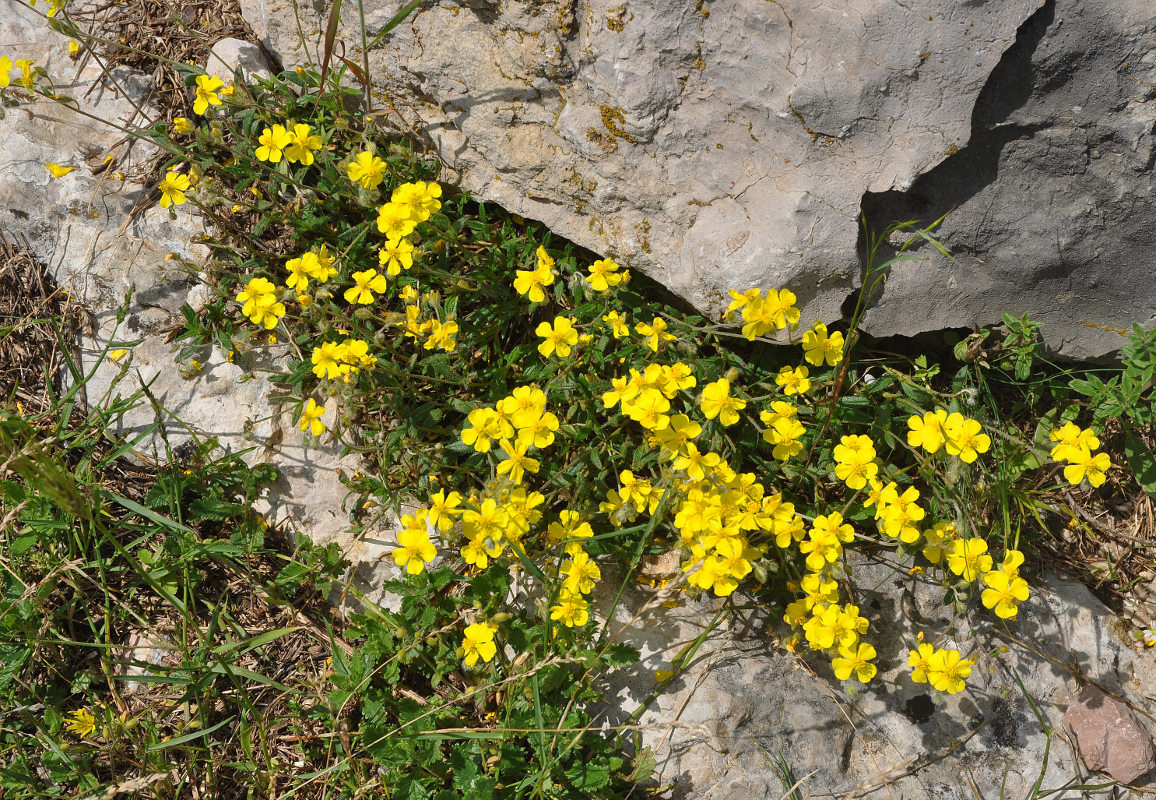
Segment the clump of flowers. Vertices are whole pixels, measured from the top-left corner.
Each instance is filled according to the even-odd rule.
[[[1095,453],[1100,445],[1099,439],[1091,429],[1082,429],[1070,421],[1059,428],[1051,430],[1050,440],[1057,443],[1051,448],[1051,456],[1058,462],[1068,462],[1064,469],[1064,477],[1071,485],[1080,485],[1085,479],[1094,489],[1100,486],[1106,481],[1106,474],[1112,465],[1109,456],[1105,453]]]
[[[611,257],[582,261],[569,249],[517,234],[526,221],[500,213],[497,221],[464,215],[465,204],[433,180],[398,181],[402,148],[374,143],[371,129],[292,109],[237,148],[279,168],[256,170],[265,182],[242,189],[267,206],[271,198],[291,198],[276,229],[293,231],[292,242],[269,235],[270,252],[247,262],[240,312],[261,330],[282,325],[298,361],[288,382],[301,386],[299,428],[317,437],[326,431],[314,393],[351,426],[372,419],[363,451],[387,453],[428,497],[426,507],[404,514],[391,559],[416,588],[450,573],[466,587],[503,573],[533,597],[518,613],[535,621],[541,646],[578,645],[596,629],[592,599],[610,558],[626,556],[643,535],[651,554],[663,548],[677,554],[676,588],[726,599],[744,588],[789,594],[782,617],[791,630],[787,642],[825,660],[839,681],[877,681],[877,643],[851,583],[847,551],[863,540],[891,550],[911,574],[926,574],[941,582],[954,609],[1014,621],[1031,595],[1019,550],[960,509],[960,497],[983,493],[993,439],[962,396],[871,365],[875,389],[852,356],[859,335],[853,324],[839,331],[820,320],[801,328],[796,296],[789,288],[731,290],[723,324],[679,316],[626,290],[631,273]],[[479,600],[450,625],[459,655],[470,669],[509,670],[504,656],[527,633],[493,612]],[[963,690],[973,663],[958,651],[920,644],[911,657],[912,677],[948,694]],[[1099,485],[1107,468],[1094,437],[1070,424],[1052,434],[1068,480]],[[221,86],[208,80],[197,91],[204,115]],[[383,498],[388,490],[366,481],[358,490]],[[212,197],[220,186],[204,183],[194,199]],[[176,205],[181,186],[161,191]]]
[[[286,313],[286,306],[279,301],[275,285],[265,278],[251,278],[243,290],[236,297],[237,302],[242,304],[242,314],[247,317],[255,324],[266,329],[271,329],[277,326],[280,320]]]

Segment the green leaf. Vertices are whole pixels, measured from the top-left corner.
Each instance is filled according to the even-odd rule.
[[[1137,482],[1149,496],[1156,496],[1156,458],[1149,447],[1137,436],[1131,432],[1127,432],[1125,439],[1125,454]]]
[[[148,747],[148,750],[153,752],[176,747],[201,738],[232,722],[237,717],[230,716],[209,728],[200,730],[158,743]]]

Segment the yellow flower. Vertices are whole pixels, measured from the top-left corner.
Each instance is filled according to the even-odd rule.
[[[487,663],[493,659],[496,654],[497,650],[494,640],[495,628],[488,624],[482,623],[477,623],[467,626],[464,630],[464,635],[462,645],[459,652],[464,658],[464,663],[469,667],[474,667],[479,659]]]
[[[120,348],[112,351],[108,354],[108,357],[117,362],[124,358],[124,356],[128,354],[129,351],[126,349]]]
[[[4,55],[0,57],[0,88],[7,88],[11,83],[10,73],[13,67],[11,59],[8,56]]]
[[[839,646],[839,656],[832,660],[832,664],[836,678],[843,681],[848,680],[853,672],[860,683],[868,683],[875,675],[878,669],[869,661],[876,657],[876,650],[871,644],[860,643],[856,651],[846,646]]]
[[[1073,485],[1078,485],[1086,478],[1093,488],[1098,488],[1106,481],[1106,471],[1112,466],[1108,454],[1102,452],[1094,455],[1087,451],[1074,451],[1067,456],[1072,461],[1064,470],[1065,479]]]
[[[788,396],[807,393],[811,387],[808,368],[804,366],[794,368],[783,366],[775,379],[776,385],[783,387],[784,394]]]
[[[347,174],[350,180],[368,190],[376,189],[384,178],[386,163],[370,151],[360,151],[346,167]]]
[[[162,208],[183,204],[188,200],[184,192],[189,189],[190,183],[188,176],[174,171],[169,171],[158,187],[162,193],[160,204]]]
[[[772,420],[768,428],[763,431],[762,436],[763,440],[773,446],[772,454],[775,459],[785,461],[801,453],[803,445],[799,440],[806,432],[804,426],[794,417],[780,416]]]
[[[526,296],[532,302],[543,302],[546,296],[544,289],[555,281],[555,275],[552,268],[555,262],[542,247],[538,247],[538,263],[534,270],[516,270],[516,277],[514,283],[515,290],[519,295]]]
[[[917,650],[910,651],[908,658],[908,663],[912,668],[912,680],[916,683],[926,683],[929,679],[928,674],[931,664],[931,658],[935,649],[931,644],[922,643],[918,645]]]
[[[990,437],[982,432],[982,427],[978,421],[965,418],[960,414],[952,413],[944,423],[945,435],[945,448],[948,454],[957,456],[966,463],[972,463],[977,459],[978,454],[986,452],[990,449]]]
[[[54,178],[60,178],[68,174],[73,171],[74,167],[66,167],[59,164],[48,162],[45,165]]]
[[[416,515],[404,515],[401,520],[403,528],[398,534],[397,539],[399,546],[391,552],[396,565],[405,567],[408,574],[417,574],[423,571],[426,564],[433,561],[437,554],[436,548],[430,541],[426,525],[426,513],[424,509]]]
[[[837,463],[835,473],[837,478],[845,482],[850,489],[857,490],[865,488],[869,479],[874,479],[878,472],[878,465],[874,462],[876,451],[869,437],[862,435],[851,435],[841,437],[841,443],[834,448],[833,454]]]
[[[293,141],[293,136],[281,124],[276,124],[269,128],[265,128],[259,138],[260,147],[256,148],[256,157],[261,161],[276,163],[281,161],[284,149]]]
[[[432,182],[417,181],[400,185],[392,193],[391,202],[407,208],[414,222],[423,222],[429,219],[431,215],[441,208],[440,198],[442,194],[442,190],[439,184]]]
[[[642,323],[635,324],[635,332],[644,337],[644,341],[652,351],[657,352],[661,342],[675,340],[675,336],[667,332],[667,323],[661,317],[655,317],[650,324]]]
[[[370,269],[360,272],[356,272],[351,275],[356,285],[344,291],[343,297],[348,303],[365,304],[370,304],[374,302],[374,293],[380,294],[386,290],[387,286],[386,278],[374,269]]]
[[[289,144],[285,149],[285,158],[292,163],[300,163],[306,166],[313,164],[315,159],[313,153],[323,145],[322,136],[311,133],[311,127],[307,124],[299,123],[294,125]]]
[[[174,131],[179,134],[186,134],[191,132],[194,126],[188,118],[181,116],[173,119],[172,123]]]
[[[387,239],[401,239],[411,234],[416,226],[416,222],[411,216],[409,206],[390,201],[381,206],[378,212],[377,225],[379,232],[384,233]]]
[[[338,273],[334,265],[336,259],[328,254],[327,246],[322,244],[318,252],[308,252],[302,255],[300,268],[311,278],[323,284]]]
[[[908,420],[909,431],[907,435],[908,444],[913,447],[921,447],[929,453],[935,453],[944,445],[946,435],[945,426],[948,416],[945,409],[936,409],[935,411],[925,412],[922,416],[916,415],[910,416]]]
[[[742,332],[745,337],[751,340],[777,329],[796,325],[800,316],[799,310],[793,306],[797,298],[790,290],[769,290],[763,298],[756,289],[743,298],[743,316],[744,324]],[[728,313],[734,308],[740,297],[728,307]]]
[[[501,449],[506,453],[506,458],[499,462],[496,470],[499,475],[509,475],[511,480],[515,483],[521,483],[525,472],[538,473],[540,465],[538,461],[527,456],[528,443],[521,441],[512,442],[508,439],[502,439],[500,443]]]
[[[951,543],[951,551],[946,556],[947,565],[953,574],[963,577],[967,582],[974,582],[982,575],[991,570],[993,562],[992,556],[986,554],[988,549],[987,542],[979,537],[968,539],[957,539]]]
[[[948,694],[955,694],[966,688],[965,679],[970,675],[973,661],[963,659],[957,650],[936,650],[928,660],[927,677],[933,687]]]
[[[579,595],[571,594],[563,594],[556,605],[550,607],[550,618],[555,621],[559,621],[568,627],[580,627],[585,625],[589,618],[588,610],[589,606],[586,600]]]
[[[454,518],[461,515],[460,506],[463,498],[458,491],[452,491],[447,495],[444,489],[440,491],[430,498],[430,506],[427,519],[429,523],[436,525],[439,530],[445,531],[450,529],[453,525]]]
[[[703,387],[700,407],[706,419],[713,419],[717,416],[722,426],[729,426],[737,423],[740,417],[739,412],[747,405],[744,400],[729,396],[730,382],[725,377]]]
[[[269,329],[276,327],[280,318],[286,313],[285,305],[277,301],[276,288],[271,282],[263,278],[253,278],[237,296],[236,300],[242,304],[242,313],[254,323]]]
[[[619,339],[629,335],[629,327],[625,318],[620,315],[618,311],[612,311],[608,314],[603,316],[602,320],[610,326],[612,335],[615,339]]]
[[[1002,570],[996,570],[986,573],[983,577],[983,581],[987,588],[981,593],[981,601],[986,608],[994,610],[997,616],[1004,619],[1015,618],[1018,610],[1018,604],[1028,599],[1030,593],[1027,581],[1017,576],[1013,576]]]
[[[467,419],[469,425],[462,430],[460,435],[464,444],[471,446],[478,452],[488,452],[491,448],[491,440],[505,440],[514,434],[514,428],[504,417],[491,408],[479,408],[469,412]]]
[[[555,432],[559,427],[559,421],[556,415],[551,412],[545,412],[520,426],[518,434],[518,440],[539,448],[549,447],[555,441]]]
[[[85,737],[93,733],[96,728],[96,722],[94,716],[86,709],[82,708],[71,712],[67,715],[72,719],[66,723],[65,728],[74,733],[79,737]]]
[[[386,268],[388,275],[393,276],[399,275],[402,269],[410,269],[413,264],[414,245],[406,239],[387,239],[385,247],[379,250],[379,266]]]
[[[340,342],[323,342],[320,347],[314,348],[311,359],[313,366],[312,372],[319,378],[330,380],[340,377],[350,370],[349,365],[344,363],[345,348]]]
[[[588,283],[595,291],[604,292],[617,285],[621,282],[621,276],[616,274],[620,266],[611,259],[607,258],[595,261],[589,269]]]
[[[298,293],[302,293],[308,290],[309,280],[308,282],[309,275],[306,269],[303,257],[298,257],[287,260],[285,267],[290,276],[286,279],[286,286],[291,289],[295,289]]]
[[[1058,443],[1051,450],[1052,457],[1057,460],[1073,460],[1081,451],[1090,452],[1099,448],[1100,442],[1091,429],[1081,429],[1072,422],[1067,422],[1060,428],[1050,431],[1050,439]]]
[[[319,436],[326,430],[326,426],[320,420],[321,416],[325,413],[325,408],[316,404],[312,398],[309,398],[303,411],[298,425],[299,429],[303,431],[308,430],[314,437]]]
[[[217,92],[224,86],[223,80],[214,75],[197,75],[196,80],[197,89],[193,109],[195,114],[204,115],[210,105],[215,106],[223,104]]]
[[[538,350],[542,356],[547,358],[554,354],[560,357],[565,357],[569,355],[573,346],[577,344],[578,334],[573,325],[573,318],[559,316],[554,319],[552,324],[544,321],[538,325],[535,331],[538,336],[545,340],[538,345]]]
[[[551,522],[547,529],[547,536],[552,543],[557,544],[590,538],[593,536],[593,531],[589,523],[582,520],[578,513],[568,509],[564,509],[559,514],[559,522]]]
[[[32,91],[34,83],[34,76],[32,70],[33,61],[29,59],[16,59],[15,66],[21,70],[21,81],[27,91]]]
[[[802,345],[804,350],[804,357],[806,361],[816,366],[822,366],[825,362],[830,366],[836,366],[842,358],[844,341],[843,334],[838,331],[828,336],[826,324],[816,322],[812,329],[804,334]]]
[[[571,558],[562,564],[560,571],[560,575],[564,576],[564,587],[572,593],[589,594],[593,589],[597,581],[601,579],[601,572],[597,564],[590,560],[589,555],[579,549],[571,553]]]
[[[437,320],[431,320],[431,328],[428,338],[423,345],[424,349],[431,350],[439,348],[447,352],[452,352],[456,347],[456,339],[454,338],[459,331],[459,326],[455,320],[450,319],[443,323]]]
[[[81,47],[80,43],[76,40],[70,40],[68,46],[68,51],[70,55],[75,55],[79,52]]]

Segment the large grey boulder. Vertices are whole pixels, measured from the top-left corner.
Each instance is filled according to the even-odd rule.
[[[952,210],[944,234],[958,261],[930,258],[897,267],[867,323],[879,335],[997,322],[1002,311],[1029,312],[1046,322],[1046,340],[1067,356],[1096,356],[1120,347],[1120,335],[1102,328],[1149,322],[1156,310],[1156,292],[1149,281],[1153,104],[1156,40],[1149,0],[1013,0],[961,3],[950,0],[816,4],[802,0],[725,0],[693,6],[671,0],[646,3],[477,2],[426,4],[368,54],[377,105],[428,134],[465,187],[600,253],[640,268],[705,311],[719,313],[729,288],[789,286],[805,303],[804,320],[836,318],[861,282],[860,213],[880,226],[895,219],[931,219]],[[328,8],[285,0],[242,0],[245,17],[286,66],[318,62]],[[367,1],[367,35],[371,38],[403,3]],[[348,51],[362,42],[356,14],[348,11],[342,33]]]

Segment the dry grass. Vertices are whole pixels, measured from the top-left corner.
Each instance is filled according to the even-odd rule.
[[[145,101],[166,120],[191,114],[191,94],[184,84],[184,76],[168,62],[204,65],[212,46],[221,39],[233,37],[255,42],[256,38],[242,16],[237,0],[125,0],[93,4],[71,15],[80,26],[112,44],[100,48],[99,55],[106,68],[121,66],[129,67],[151,77],[151,87]]]

